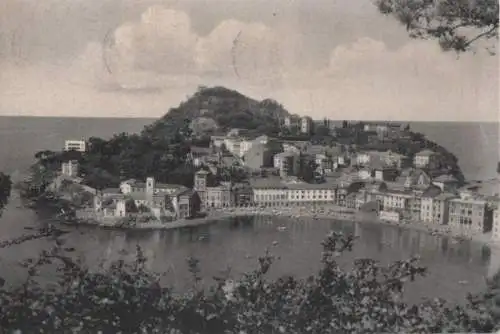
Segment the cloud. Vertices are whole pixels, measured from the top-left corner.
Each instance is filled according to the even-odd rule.
[[[32,114],[113,115],[158,116],[177,104],[200,85],[224,85],[256,98],[274,98],[284,104],[291,112],[319,117],[362,119],[427,120],[498,120],[498,62],[495,57],[467,54],[458,59],[454,54],[442,52],[434,41],[410,41],[398,48],[389,48],[385,41],[361,36],[352,43],[337,46],[322,58],[308,58],[307,39],[292,23],[273,26],[257,22],[245,22],[234,19],[223,20],[205,35],[197,34],[189,16],[183,11],[161,6],[151,6],[135,20],[125,22],[112,31],[104,42],[91,42],[73,61],[54,65],[38,64],[23,67],[15,64],[3,63],[0,79],[0,112]],[[303,59],[314,60],[312,66]]]

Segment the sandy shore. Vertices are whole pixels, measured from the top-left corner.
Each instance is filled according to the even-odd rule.
[[[489,245],[495,247],[500,247],[500,242],[494,242],[491,237],[491,233],[480,233],[446,225],[438,225],[422,222],[414,221],[403,223],[393,223],[379,220],[375,214],[366,214],[350,209],[333,206],[323,206],[318,208],[298,207],[272,208],[244,208],[222,209],[212,211],[205,217],[190,219],[184,219],[166,223],[153,222],[147,223],[138,223],[129,225],[117,226],[113,224],[109,224],[96,222],[87,222],[82,224],[89,225],[96,225],[100,227],[123,229],[148,230],[165,230],[193,226],[198,226],[215,222],[218,220],[234,217],[251,216],[270,216],[285,217],[293,219],[340,220],[367,223],[381,224],[414,229],[436,235],[445,235],[453,238],[458,242],[462,240],[471,240]]]

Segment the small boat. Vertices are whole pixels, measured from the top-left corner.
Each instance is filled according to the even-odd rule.
[[[462,280],[458,282],[459,284],[464,285],[468,284],[468,281],[466,280]]]
[[[273,246],[277,246],[278,245],[278,241],[273,241],[272,244]]]
[[[278,227],[277,230],[281,232],[286,230],[286,227],[282,226]]]

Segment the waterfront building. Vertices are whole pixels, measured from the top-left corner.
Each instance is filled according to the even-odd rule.
[[[425,222],[432,223],[440,225],[448,224],[449,218],[449,204],[451,199],[457,198],[457,195],[452,193],[442,192],[441,189],[436,186],[431,186],[422,194],[421,199],[421,220]]]
[[[264,179],[255,179],[251,180],[251,184],[253,191],[253,202],[258,205],[267,206],[291,206],[317,203],[318,204],[334,203],[336,194],[336,189],[332,185],[326,184],[311,184],[300,182],[283,182],[282,180],[274,178],[266,178]]]
[[[413,197],[412,192],[402,190],[388,189],[383,194],[383,210],[388,211],[398,211],[402,212],[406,211],[407,212],[411,209],[410,202]]]
[[[169,196],[172,202],[172,205],[175,211],[176,217],[178,219],[182,219],[192,217],[196,215],[200,208],[200,202],[196,192],[191,189],[180,189]]]
[[[63,162],[61,165],[61,173],[66,176],[73,177],[77,177],[79,172],[79,165],[78,161],[74,160],[69,160],[71,161]]]
[[[493,222],[493,214],[492,210],[488,208],[486,200],[480,196],[477,196],[471,193],[463,191],[460,194],[458,198],[451,199],[449,202],[449,224],[463,228],[480,232],[488,232],[491,230]]]
[[[67,140],[65,141],[64,150],[67,151],[72,151],[85,152],[86,150],[86,141],[84,140]]]
[[[440,156],[438,153],[428,149],[419,152],[415,155],[414,160],[414,166],[417,168],[436,169],[440,167]]]
[[[253,192],[252,188],[249,184],[243,183],[237,183],[232,186],[231,193],[233,198],[232,201],[236,207],[243,207],[250,206],[253,202]]]
[[[401,124],[395,123],[389,123],[371,122],[368,122],[364,123],[364,131],[367,132],[375,132],[379,138],[384,138],[396,135],[399,135],[401,132]]]

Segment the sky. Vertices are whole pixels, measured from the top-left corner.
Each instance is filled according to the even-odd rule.
[[[381,15],[370,0],[56,0],[0,0],[0,115],[72,116],[77,117],[159,117],[194,93],[198,86],[225,86],[257,99],[272,98],[284,105],[290,112],[316,118],[413,121],[499,121],[498,56],[492,56],[480,48],[476,52],[459,55],[443,52],[435,41],[411,40],[402,26],[392,18]]]

